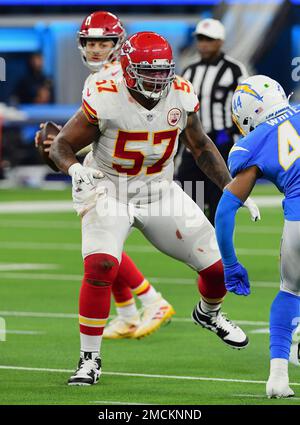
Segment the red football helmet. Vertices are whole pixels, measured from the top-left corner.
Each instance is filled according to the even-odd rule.
[[[104,11],[97,11],[86,17],[83,22],[78,33],[78,44],[84,64],[89,67],[90,70],[94,72],[99,71],[103,64],[114,61],[114,60],[118,59],[120,48],[126,37],[126,32],[119,18],[118,18],[112,13]],[[86,55],[86,42],[91,39],[111,40],[114,44],[114,47],[110,49],[109,53],[104,61],[97,62],[88,61]]]
[[[120,59],[124,77],[127,87],[140,93],[147,98],[152,99],[159,99],[166,96],[168,93],[175,75],[174,70],[175,66],[171,47],[165,38],[154,32],[140,32],[133,35],[122,45]]]

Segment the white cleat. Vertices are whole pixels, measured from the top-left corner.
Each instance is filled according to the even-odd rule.
[[[108,339],[134,338],[134,335],[140,324],[140,319],[139,314],[127,319],[126,321],[122,316],[118,316],[109,322],[105,328],[103,334],[103,338]]]
[[[156,301],[143,308],[141,318],[141,323],[133,337],[139,339],[151,334],[160,328],[163,323],[170,321],[171,317],[175,314],[175,310],[166,300],[162,298],[161,294],[158,294],[159,296]]]
[[[294,391],[289,387],[289,383],[288,378],[278,377],[274,377],[270,376],[266,385],[266,393],[269,399],[270,398],[286,398],[293,397],[294,395]]]

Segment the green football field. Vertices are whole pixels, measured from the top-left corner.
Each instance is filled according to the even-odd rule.
[[[283,221],[281,209],[277,207],[261,208],[262,219],[261,223],[251,223],[247,210],[238,212],[236,243],[240,259],[249,270],[252,287],[252,295],[244,298],[228,293],[222,309],[246,331],[250,339],[250,345],[246,350],[238,351],[229,348],[210,332],[194,325],[190,318],[191,311],[199,299],[194,272],[184,265],[160,253],[151,246],[137,230],[133,232],[126,244],[126,250],[150,281],[174,306],[176,313],[172,322],[144,340],[104,341],[102,346],[103,374],[99,383],[91,387],[67,387],[66,381],[77,365],[79,353],[79,342],[77,318],[78,294],[81,282],[82,268],[80,249],[80,221],[73,212],[52,212],[28,213],[22,205],[19,212],[0,213],[0,317],[5,320],[7,330],[6,341],[0,342],[0,404],[7,404],[183,404],[300,404],[300,368],[290,365],[290,378],[296,397],[289,400],[268,400],[265,395],[265,382],[268,376],[269,357],[268,348],[269,343],[268,326],[270,304],[279,288],[279,247]],[[0,204],[13,201],[61,201],[70,199],[69,191],[0,190]],[[258,187],[256,195],[276,194],[270,188]]]

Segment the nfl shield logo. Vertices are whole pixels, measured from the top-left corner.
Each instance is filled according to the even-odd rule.
[[[152,121],[153,119],[153,114],[147,114],[147,116],[146,116],[148,121]]]

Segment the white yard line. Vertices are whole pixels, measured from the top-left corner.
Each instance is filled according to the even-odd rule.
[[[62,274],[54,274],[44,273],[40,274],[34,273],[7,273],[0,273],[0,280],[8,279],[40,281],[46,280],[51,281],[51,280],[59,282],[60,281],[79,281],[82,279],[82,275]],[[148,277],[149,281],[154,284],[173,285],[195,285],[196,275],[195,279],[183,278],[178,278],[152,277]],[[279,288],[279,282],[265,281],[252,281],[251,284],[252,287],[263,288]]]
[[[252,198],[259,207],[278,207],[282,208],[282,205],[283,195],[271,195],[267,196],[253,196]]]
[[[59,269],[60,267],[59,265],[55,264],[51,264],[31,263],[0,263],[0,271],[7,271],[28,270],[50,270]]]
[[[283,224],[279,226],[260,226],[259,224],[253,223],[253,226],[249,225],[250,226],[238,225],[237,225],[235,230],[237,234],[268,234],[281,235],[282,233],[283,228]]]
[[[217,378],[207,377],[187,376],[168,375],[152,374],[146,374],[123,372],[102,372],[103,375],[117,376],[132,377],[137,377],[153,379],[172,379],[177,380],[200,381],[227,382],[238,383],[263,384],[267,381],[253,380],[247,380],[227,378]],[[0,369],[5,370],[12,370],[27,371],[29,372],[34,371],[39,372],[62,373],[71,373],[75,371],[72,369],[56,369],[42,368],[24,367],[9,365],[0,365]],[[296,384],[290,384],[293,385],[300,385],[300,383]]]
[[[266,395],[261,395],[263,394],[258,395],[252,394],[233,394],[230,396],[241,398],[241,399],[246,397],[247,398],[267,399],[266,400],[268,399]],[[282,399],[287,402],[289,401],[287,400],[292,400],[290,401],[296,400],[300,400],[300,398],[298,397],[290,397]],[[272,403],[272,401],[270,398],[270,402]],[[291,384],[294,385],[296,384]]]
[[[13,250],[18,249],[52,251],[81,251],[81,245],[74,243],[61,243],[55,242],[51,243],[45,242],[23,242],[1,241],[0,244],[0,249],[11,249]],[[245,248],[238,248],[237,253],[241,255],[258,256],[279,256],[279,249],[263,249],[255,248],[251,249]],[[148,245],[126,245],[125,249],[127,252],[142,253],[150,253],[161,254],[161,252],[152,246]]]
[[[65,319],[77,319],[79,314],[66,313],[62,313],[40,312],[33,312],[11,311],[0,311],[0,316],[7,317],[25,317],[36,318],[34,317],[42,318]],[[264,326],[268,325],[268,322],[262,321],[233,320],[238,324],[242,325],[255,326]],[[189,318],[185,318],[175,317],[171,321],[178,322],[187,322],[191,323],[193,319]],[[110,317],[111,318],[115,317],[112,314]]]
[[[219,378],[196,376],[187,376],[152,374],[133,373],[125,372],[102,372],[103,375],[117,376],[132,377],[138,377],[152,379],[169,379],[176,380],[199,381],[226,382],[233,383],[238,383],[261,384],[266,384],[266,381],[260,380],[249,380],[229,378]],[[23,367],[11,365],[0,365],[0,369],[5,370],[15,370],[33,372],[65,373],[72,373],[75,371],[72,369],[55,369],[43,368]],[[290,383],[290,385],[296,386],[300,386],[300,383]]]
[[[267,399],[267,396],[262,394],[257,395],[251,394],[233,394],[230,396],[235,397],[237,397],[242,399],[244,397],[258,398]]]
[[[36,280],[43,280],[66,281],[78,281],[82,280],[82,275],[62,274],[57,274],[41,273],[37,274],[33,273],[0,273],[0,279],[13,279]],[[195,285],[196,275],[195,279],[181,278],[175,278],[153,277],[148,277],[149,281],[156,284],[162,283],[160,284],[181,285]]]
[[[248,326],[267,326],[268,324],[268,322],[263,321],[259,321],[241,320],[237,320],[233,319],[234,322],[239,325]],[[183,323],[184,322],[191,323],[193,319],[189,318],[181,318],[174,316],[176,317],[172,317],[171,321],[174,322],[179,322]],[[1,311],[0,314],[1,316]]]
[[[249,333],[254,334],[269,334],[270,332],[269,328],[261,328],[259,329],[254,329],[250,331],[249,332]]]
[[[269,325],[269,322],[265,321],[255,321],[239,320],[234,320],[234,322],[240,325],[257,326],[265,326]]]
[[[254,287],[261,288],[277,288],[279,291],[280,284],[279,279],[276,283],[276,281],[254,281],[250,282],[250,285]]]
[[[70,196],[70,200],[41,201],[26,201],[0,202],[0,213],[15,213],[20,214],[24,213],[61,212],[74,212],[71,199],[71,193]],[[256,203],[260,207],[281,207],[281,203],[283,198],[282,195],[270,196],[256,196],[252,198]]]
[[[39,242],[28,242],[26,241],[22,242],[0,241],[0,249],[9,249],[14,250],[18,249],[23,250],[32,250],[53,251],[51,250],[58,251],[81,251],[81,245],[74,243],[64,243],[56,242],[52,243],[46,242],[47,243]]]
[[[50,220],[46,221],[38,220],[34,221],[26,220],[4,220],[0,221],[0,227],[13,228],[19,228],[48,229],[62,228],[68,230],[72,229],[80,230],[80,223],[79,218],[77,222],[72,220],[68,221],[56,221]]]
[[[0,334],[10,334],[27,335],[41,335],[46,333],[47,332],[39,331],[34,331],[16,330],[4,330],[0,329]]]
[[[49,220],[45,221],[41,220],[20,220],[16,219],[14,220],[0,220],[0,227],[13,228],[31,228],[36,229],[40,228],[45,229],[52,229],[59,228],[76,230],[80,230],[80,220],[75,221],[71,220],[70,221],[56,220]],[[277,227],[271,226],[262,226],[259,224],[252,223],[254,224],[248,226],[244,225],[237,226],[236,231],[237,233],[254,234],[282,234],[282,227],[281,225]]]
[[[38,213],[61,212],[67,212],[74,211],[72,205],[71,201],[20,201],[15,202],[0,202],[0,214],[13,213],[21,214],[26,213]]]
[[[279,249],[263,249],[255,248],[251,249],[245,248],[237,248],[236,250],[238,255],[255,256],[272,256],[279,257]]]
[[[78,314],[58,313],[37,312],[31,312],[11,311],[0,311],[0,316],[7,317],[19,317],[40,318],[47,318],[62,319],[60,318],[67,319],[73,319],[78,318]]]
[[[82,280],[82,276],[78,275],[66,274],[53,274],[45,273],[41,274],[27,273],[14,273],[9,272],[5,273],[1,273],[0,276],[0,280],[9,279],[22,280],[41,281],[45,280],[54,281],[60,282],[58,281],[72,281],[74,282]]]

